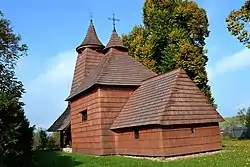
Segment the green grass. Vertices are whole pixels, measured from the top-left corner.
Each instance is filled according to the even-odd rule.
[[[189,158],[180,160],[176,160],[167,162],[157,162],[149,160],[141,159],[128,158],[124,157],[111,156],[99,157],[82,155],[72,154],[57,152],[41,152],[37,153],[37,161],[38,167],[153,167],[213,167],[243,167],[250,166],[250,140],[247,141],[245,140],[232,141],[228,140],[223,142],[224,147],[222,152],[215,154],[202,157]]]

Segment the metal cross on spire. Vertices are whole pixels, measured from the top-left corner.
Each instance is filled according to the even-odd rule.
[[[114,12],[113,14],[113,17],[111,18],[109,17],[108,19],[113,21],[113,31],[116,31],[115,27],[116,23],[117,20],[117,22],[121,20],[120,19],[116,19],[115,16]]]

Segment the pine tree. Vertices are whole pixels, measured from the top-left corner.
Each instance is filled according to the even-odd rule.
[[[10,26],[10,21],[4,18],[3,14],[0,11],[0,166],[7,167],[21,166],[20,167],[32,166],[32,149],[33,127],[31,127],[24,113],[23,107],[24,103],[20,101],[24,92],[23,86],[21,82],[17,80],[14,69],[16,65],[16,61],[22,56],[26,54],[27,46],[20,44],[21,37],[15,34]]]

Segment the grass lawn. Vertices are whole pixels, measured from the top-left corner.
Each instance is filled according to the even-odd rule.
[[[242,140],[236,141],[228,141],[223,142],[224,147],[222,152],[215,154],[202,157],[189,158],[180,160],[176,160],[167,162],[159,162],[148,160],[122,157],[114,156],[110,156],[100,157],[72,154],[57,152],[41,152],[37,153],[37,159],[38,167],[153,167],[199,167],[217,167],[215,166],[224,167],[245,167],[250,166],[250,140],[246,141]]]

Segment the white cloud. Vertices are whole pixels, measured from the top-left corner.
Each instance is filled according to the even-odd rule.
[[[69,92],[73,75],[76,58],[76,51],[67,51],[58,54],[50,59],[48,64],[41,73],[35,76],[37,77],[31,78],[25,82],[25,86],[26,92],[23,99],[25,104],[26,104],[25,109],[26,113],[32,124],[36,124],[37,126],[41,126],[47,129],[49,125],[53,123],[58,116],[62,113],[65,108],[67,103],[64,101],[69,94]],[[40,64],[30,64],[30,70],[31,70]]]
[[[224,57],[212,66],[209,66],[207,69],[209,78],[211,79],[217,76],[221,75],[225,73],[237,71],[245,68],[250,67],[250,51],[249,49],[245,49],[232,55],[230,55],[226,57]]]
[[[66,52],[60,53],[56,56],[52,58],[49,62],[45,71],[30,82],[28,86],[31,91],[34,91],[43,92],[43,89],[47,88],[50,89],[50,87],[60,86],[68,85],[70,81],[71,83],[74,68],[76,59],[76,53],[73,51],[68,51]]]

